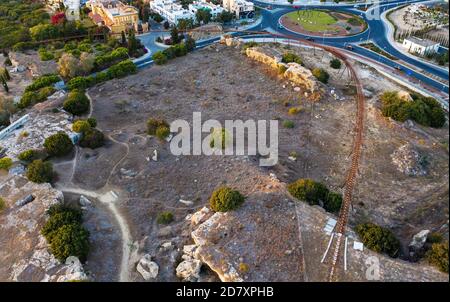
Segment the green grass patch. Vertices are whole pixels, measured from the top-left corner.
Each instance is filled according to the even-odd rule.
[[[302,26],[305,30],[310,31],[324,31],[334,29],[330,26],[336,24],[337,20],[327,12],[319,10],[301,10],[293,12],[287,14],[288,18],[292,21],[297,23]]]

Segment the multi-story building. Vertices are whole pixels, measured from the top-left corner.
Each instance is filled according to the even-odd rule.
[[[91,9],[91,13],[89,15],[95,23],[107,26],[113,33],[120,33],[128,29],[133,28],[137,31],[139,22],[138,11],[135,7],[125,4],[117,0],[89,0],[86,5]]]
[[[216,16],[220,14],[225,10],[223,8],[219,6],[212,3],[206,2],[205,0],[201,0],[199,1],[195,1],[191,4],[189,4],[189,9],[191,13],[196,14],[198,10],[206,10],[210,12],[212,18],[218,17]]]
[[[222,5],[224,9],[235,14],[236,18],[253,18],[254,14],[254,4],[251,2],[244,0],[223,0]]]
[[[171,24],[178,24],[179,19],[195,19],[195,14],[191,13],[190,10],[184,8],[174,0],[154,0],[150,2],[150,9],[155,12],[159,14],[164,18]]]

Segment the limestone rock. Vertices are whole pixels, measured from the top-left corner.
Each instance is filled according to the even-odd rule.
[[[426,161],[424,157],[420,155],[418,151],[416,151],[409,143],[404,145],[399,148],[391,155],[392,161],[399,171],[407,175],[412,176],[422,176],[427,174],[426,165]]]
[[[201,261],[200,261],[196,259],[190,259],[182,261],[176,268],[176,276],[183,279],[183,281],[188,281],[193,282],[198,280],[201,266],[202,265]]]
[[[159,267],[157,263],[153,261],[151,255],[147,254],[145,254],[140,260],[138,264],[137,265],[136,269],[142,276],[146,281],[151,280],[156,278],[159,272]]]
[[[408,246],[411,259],[411,260],[416,261],[418,257],[420,257],[423,251],[423,248],[427,239],[428,235],[431,232],[428,230],[423,230],[418,233],[414,235],[412,240],[409,244]]]
[[[199,224],[205,221],[211,214],[210,208],[204,207],[202,209],[191,215],[191,222],[194,226]]]

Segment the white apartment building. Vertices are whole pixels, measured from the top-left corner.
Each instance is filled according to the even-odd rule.
[[[254,16],[254,4],[251,2],[244,0],[223,0],[223,4],[222,4],[224,9],[235,14],[236,18],[253,18]]]
[[[195,19],[195,13],[192,13],[189,9],[185,9],[179,4],[174,0],[154,0],[150,2],[150,9],[159,14],[164,18],[171,24],[178,24],[179,19]]]
[[[212,17],[213,18],[218,17],[216,16],[220,14],[225,10],[221,6],[210,3],[203,0],[199,0],[201,1],[195,1],[191,4],[189,4],[189,11],[195,16],[196,12],[201,9],[209,11]]]
[[[430,54],[438,52],[440,44],[436,42],[427,39],[423,39],[416,37],[410,36],[412,37],[405,38],[402,44],[404,48],[408,50],[408,52],[418,54],[423,56],[424,55]]]

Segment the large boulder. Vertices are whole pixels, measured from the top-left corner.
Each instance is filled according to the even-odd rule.
[[[416,261],[423,255],[424,250],[424,246],[427,240],[428,234],[431,232],[428,230],[422,230],[413,236],[412,240],[408,246],[409,250],[409,253],[411,260]]]

